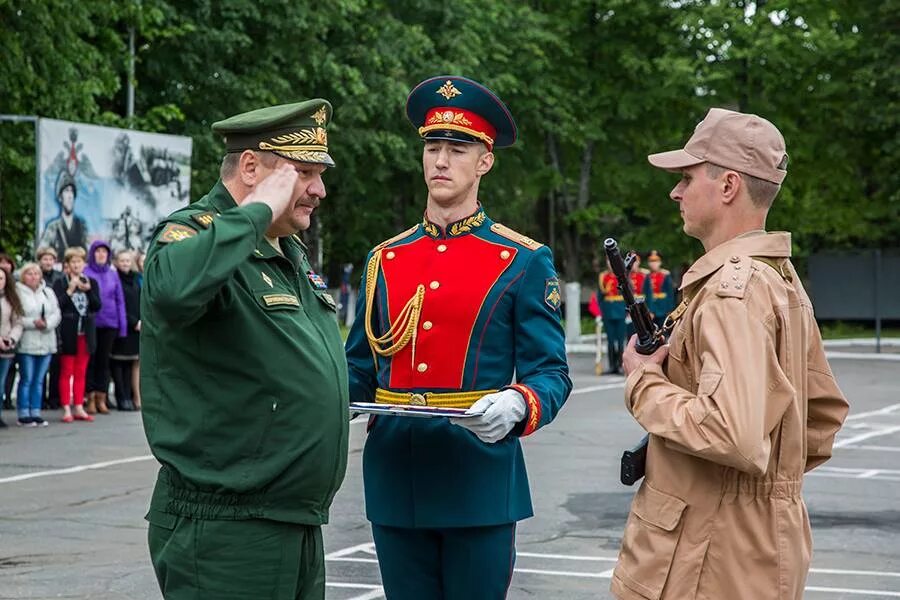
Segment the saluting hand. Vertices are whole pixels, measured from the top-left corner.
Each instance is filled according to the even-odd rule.
[[[298,174],[294,167],[285,162],[264,178],[247,197],[244,201],[244,204],[261,203],[270,207],[273,215],[272,220],[278,219],[292,204],[294,193],[294,189]]]
[[[652,363],[662,367],[668,355],[668,343],[657,349],[653,354],[645,355],[638,353],[635,348],[637,336],[632,335],[624,352],[622,358],[622,364],[626,377],[634,370],[637,369],[644,363]]]

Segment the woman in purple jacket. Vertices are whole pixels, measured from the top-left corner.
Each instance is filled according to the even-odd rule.
[[[127,336],[127,326],[124,295],[116,269],[110,267],[111,256],[109,243],[98,240],[92,243],[88,255],[88,264],[83,273],[98,282],[102,306],[95,318],[97,343],[95,351],[91,355],[87,372],[87,382],[88,399],[86,405],[87,412],[92,414],[96,412],[104,414],[108,413],[107,396],[110,379],[110,356],[115,338]]]

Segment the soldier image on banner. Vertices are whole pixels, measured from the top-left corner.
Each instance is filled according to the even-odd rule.
[[[63,256],[67,249],[75,247],[86,248],[88,236],[87,224],[81,216],[75,213],[75,208],[77,196],[77,188],[73,174],[67,170],[60,171],[55,188],[56,192],[56,199],[59,205],[59,212],[58,216],[48,221],[40,237],[38,247],[52,247],[56,252],[58,256]]]
[[[408,96],[407,115],[423,139],[423,167],[428,196],[424,218],[419,224],[376,246],[368,256],[354,322],[347,341],[351,400],[359,402],[453,408],[467,413],[464,417],[415,418],[385,415],[371,416],[363,458],[366,511],[372,527],[386,597],[396,600],[460,600],[505,598],[515,562],[515,523],[534,514],[520,439],[552,422],[571,391],[560,313],[559,283],[549,248],[492,220],[478,199],[479,182],[494,166],[494,149],[513,145],[517,129],[508,108],[495,94],[475,81],[446,75],[421,82]]]
[[[108,241],[113,251],[126,250],[145,252],[150,236],[158,221],[189,202],[191,138],[39,118],[38,191],[36,214],[38,245],[54,247],[60,257],[70,247],[88,247],[96,240]]]

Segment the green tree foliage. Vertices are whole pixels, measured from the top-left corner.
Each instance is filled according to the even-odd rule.
[[[482,186],[481,198],[492,217],[553,246],[561,273],[568,279],[592,280],[603,236],[616,235],[625,247],[658,248],[672,265],[694,259],[703,249],[683,234],[677,210],[667,195],[676,177],[649,167],[645,154],[680,146],[711,105],[729,107],[765,115],[784,131],[791,159],[788,179],[770,217],[769,227],[792,229],[800,256],[828,247],[885,246],[900,240],[898,160],[898,43],[894,25],[900,20],[900,4],[895,0],[857,2],[816,0],[626,0],[516,1],[339,0],[317,3],[270,0],[124,0],[79,2],[0,0],[0,113],[43,116],[191,136],[194,141],[192,194],[198,199],[216,180],[224,145],[210,132],[210,123],[245,110],[316,96],[328,98],[336,110],[330,136],[337,167],[326,174],[327,197],[308,238],[333,277],[346,261],[359,265],[370,246],[420,220],[426,194],[420,167],[421,144],[404,114],[405,95],[420,79],[445,72],[484,81],[508,103],[519,124],[520,143],[497,153],[497,165]],[[34,228],[34,144],[31,124],[0,123],[1,242],[4,249],[27,255]],[[136,116],[129,121],[124,115],[129,31],[136,37]]]

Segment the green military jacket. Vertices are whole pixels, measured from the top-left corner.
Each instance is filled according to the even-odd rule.
[[[347,367],[333,301],[320,278],[312,270],[300,238],[281,238],[282,257],[263,237],[271,219],[271,210],[262,203],[238,207],[220,180],[206,197],[173,214],[157,228],[146,259],[142,296],[141,383],[144,428],[151,450],[161,465],[147,520],[164,526],[178,515],[207,519],[260,518],[312,525],[326,524],[331,502],[345,475],[348,440],[348,390]]]

